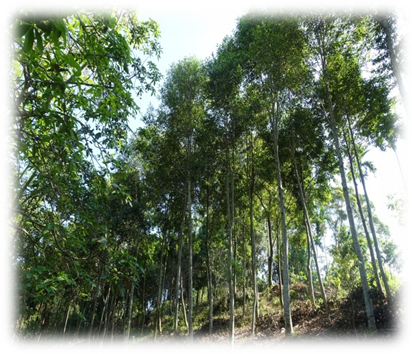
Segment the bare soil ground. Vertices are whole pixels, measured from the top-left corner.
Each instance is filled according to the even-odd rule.
[[[311,350],[322,349],[352,349],[356,350],[365,349],[373,350],[384,349],[397,349],[407,342],[409,333],[410,297],[410,282],[406,282],[402,288],[394,295],[392,305],[375,290],[371,291],[372,300],[374,305],[377,328],[377,333],[372,333],[368,330],[363,302],[362,289],[357,289],[345,300],[330,302],[328,311],[318,308],[313,310],[308,301],[297,300],[292,303],[292,317],[295,333],[287,340],[282,330],[284,323],[282,312],[278,309],[272,313],[263,314],[257,322],[255,337],[251,337],[251,327],[250,323],[235,328],[235,351],[262,351],[307,349]],[[228,351],[228,330],[229,320],[218,318],[213,321],[214,334],[208,335],[209,322],[207,322],[198,330],[194,334],[195,347],[197,351]],[[156,342],[146,341],[130,349],[133,350],[153,350],[157,349],[171,351],[172,339],[170,335],[163,334]],[[175,351],[188,350],[188,339],[186,334],[178,336]],[[235,321],[239,324],[243,323],[242,318],[238,316]],[[272,292],[274,296],[278,290],[274,288]]]

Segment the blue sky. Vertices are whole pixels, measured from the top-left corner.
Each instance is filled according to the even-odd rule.
[[[242,11],[251,1],[216,1],[178,0],[174,1],[158,0],[143,0],[143,5],[139,11],[139,19],[144,20],[151,18],[160,24],[161,37],[160,41],[163,51],[160,61],[155,61],[161,73],[165,75],[171,64],[180,60],[187,56],[193,55],[200,59],[204,59],[211,56],[216,47],[226,35],[231,35],[236,25],[236,18],[242,15]],[[366,159],[372,161],[377,170],[374,176],[369,176],[367,182],[368,193],[375,206],[378,217],[389,226],[392,237],[404,250],[405,254],[412,255],[412,251],[409,241],[411,230],[398,227],[396,219],[387,208],[387,195],[402,192],[402,180],[394,153],[391,149],[385,152],[372,148],[370,152],[366,154]],[[406,180],[412,179],[412,165],[407,163],[407,156],[412,154],[411,144],[398,144],[398,153],[402,166],[404,176]],[[156,107],[157,103],[156,99],[148,94],[137,102],[143,114],[146,110],[150,102]],[[412,265],[410,262],[402,274],[412,280]],[[138,118],[130,123],[133,129],[141,125]],[[400,108],[399,114],[404,117],[404,112]]]

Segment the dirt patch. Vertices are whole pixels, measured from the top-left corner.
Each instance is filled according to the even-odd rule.
[[[360,287],[354,291],[345,299],[332,298],[328,304],[329,308],[327,312],[323,307],[313,308],[309,300],[294,300],[291,307],[294,330],[294,335],[289,338],[285,337],[285,324],[282,309],[275,307],[259,317],[256,322],[255,336],[252,336],[250,321],[242,316],[237,316],[235,322],[235,346],[254,345],[268,345],[273,342],[294,341],[313,341],[320,342],[332,339],[368,339],[380,341],[385,341],[395,337],[402,325],[402,304],[396,295],[389,306],[387,299],[375,289],[371,289],[371,296],[374,307],[377,329],[376,333],[368,331],[362,291]],[[194,344],[217,345],[229,345],[229,319],[225,317],[216,317],[213,322],[213,334],[209,335],[209,322],[205,322],[202,327],[194,333]],[[183,344],[190,343],[186,332],[174,338],[165,333],[159,340],[165,343],[169,341]],[[271,297],[276,292],[271,290]],[[297,292],[302,294],[303,290]]]

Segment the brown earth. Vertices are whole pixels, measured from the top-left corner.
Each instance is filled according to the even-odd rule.
[[[260,316],[256,326],[256,335],[252,339],[250,322],[235,329],[235,351],[263,351],[309,349],[352,349],[356,350],[365,349],[373,350],[382,349],[397,349],[407,342],[409,331],[410,297],[410,282],[406,282],[403,286],[393,297],[393,304],[389,305],[387,300],[375,290],[371,290],[371,295],[374,306],[377,329],[377,333],[371,333],[367,327],[365,310],[363,306],[363,298],[362,289],[357,289],[347,298],[339,301],[335,300],[330,302],[328,311],[319,308],[312,309],[309,302],[297,299],[292,304],[292,317],[295,333],[287,340],[283,332],[284,320],[280,310]],[[208,321],[198,330],[194,334],[195,347],[197,351],[228,351],[228,330],[229,320],[218,318],[213,321],[214,334],[208,335]],[[172,339],[170,335],[163,334],[156,342],[146,341],[130,349],[133,350],[162,350],[171,351]],[[175,351],[188,350],[188,339],[186,334],[178,336]],[[299,283],[294,289],[302,293],[304,285]],[[236,324],[242,323],[242,315],[236,318]],[[278,289],[274,288],[271,294],[275,295]]]

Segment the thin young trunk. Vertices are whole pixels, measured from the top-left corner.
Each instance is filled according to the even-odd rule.
[[[299,192],[301,198],[302,206],[304,214],[304,221],[307,237],[308,249],[307,247],[308,255],[308,275],[310,283],[311,298],[313,306],[315,306],[315,302],[314,298],[312,278],[310,250],[312,246],[313,255],[319,280],[319,283],[321,290],[322,297],[325,309],[328,310],[328,305],[325,291],[320,271],[314,242],[312,232],[311,224],[308,211],[307,209],[304,188],[301,182],[294,153],[295,148],[293,143],[292,152],[292,156],[294,164],[295,172],[298,184]]]
[[[232,167],[230,177],[231,175],[231,204],[232,212],[231,216],[232,220],[232,229],[233,251],[233,261],[236,265],[236,258],[237,250],[236,252],[237,242],[237,237],[235,231],[236,222],[235,213],[235,207],[234,184],[234,180],[235,158],[235,142],[233,138],[232,149]],[[236,272],[234,272],[233,275],[233,297],[236,298],[236,282],[237,284]],[[232,126],[233,132],[234,130],[234,126]]]
[[[41,340],[42,336],[43,333],[48,326],[49,322],[50,314],[50,312],[48,311],[47,304],[43,311],[44,315],[42,315],[42,318],[40,332],[37,338],[38,343]]]
[[[140,333],[143,334],[143,331],[145,323],[146,309],[146,299],[145,301],[146,293],[146,273],[144,273],[143,276],[142,295],[142,317],[141,328]],[[144,263],[144,268],[146,268],[146,260]]]
[[[191,182],[189,178],[188,183],[188,221],[189,253],[189,292],[188,296],[189,308],[189,316],[188,320],[189,324],[189,339],[193,341],[193,325],[192,321],[193,311],[193,267],[192,260],[193,256],[192,251],[193,253],[192,236],[192,211],[191,186]]]
[[[230,170],[229,145],[227,141],[226,148],[226,159],[227,163],[226,182],[226,191],[227,205],[228,227],[228,250],[229,280],[228,278],[229,286],[229,306],[230,310],[229,329],[229,340],[232,346],[234,345],[234,309],[233,274],[232,263],[233,255],[233,251],[232,247],[233,243],[232,236],[232,227],[231,204],[230,193],[229,180]]]
[[[338,134],[338,129],[336,124],[335,113],[333,108],[331,94],[330,94],[328,74],[326,67],[325,56],[322,55],[322,69],[324,76],[324,80],[326,88],[327,100],[330,124],[330,127],[332,132],[335,149],[338,160],[342,187],[345,201],[346,209],[353,241],[354,249],[358,259],[358,263],[362,286],[366,311],[368,324],[368,328],[372,330],[376,330],[376,325],[373,306],[369,293],[369,288],[363,256],[361,250],[359,243],[351,205],[349,195],[344,166]]]
[[[244,276],[242,290],[243,295],[242,312],[243,317],[245,316],[246,300],[246,286],[247,278],[246,259],[246,248],[245,231],[243,226],[242,231],[243,250],[243,258]]]
[[[208,292],[209,314],[209,334],[213,334],[213,301],[212,278],[212,274],[210,258],[210,228],[209,221],[210,217],[209,212],[209,187],[207,184],[206,191],[207,195],[206,196],[206,252],[207,260],[206,258],[207,274],[207,288]]]
[[[166,235],[163,231],[163,236],[161,249],[160,260],[159,272],[158,285],[158,289],[156,305],[155,325],[154,332],[154,337],[156,340],[158,332],[159,333],[161,333],[161,306],[162,300],[163,286],[163,270],[164,256],[164,252],[166,240]]]
[[[354,148],[355,158],[357,162],[360,177],[363,188],[365,198],[367,206],[368,216],[370,228],[372,235],[374,243],[377,258],[380,271],[384,285],[387,298],[389,303],[392,301],[391,293],[385,271],[384,271],[382,259],[377,238],[373,220],[372,212],[368,195],[367,193],[365,181],[361,165],[360,159],[358,155],[356,147],[352,129],[349,121],[348,120],[352,144]]]
[[[134,276],[132,276],[130,280],[130,288],[129,299],[128,314],[127,325],[125,333],[125,340],[127,341],[129,338],[130,334],[131,326],[133,311],[133,305],[134,293],[135,285]],[[136,236],[135,255],[136,260],[138,258],[139,246],[138,239]]]
[[[71,306],[70,308],[71,303],[69,303],[69,305],[67,307],[66,318],[65,316],[63,328],[60,334],[59,343],[59,351],[64,345],[64,338],[66,334],[67,324],[68,319],[69,321],[70,310]]]
[[[278,258],[277,265],[278,272],[279,290],[279,298],[280,304],[283,308],[283,289],[282,274],[283,274],[281,266],[281,249],[280,245],[279,222],[277,222],[277,226],[276,230],[277,230],[276,234],[277,250],[277,260]]]
[[[180,288],[181,294],[182,310],[183,312],[185,325],[188,329],[189,327],[188,320],[187,316],[186,307],[184,299],[184,294],[183,283],[182,278],[180,282],[181,286],[181,290]]]
[[[116,303],[116,299],[118,292],[118,287],[116,286],[113,298],[112,305],[112,313],[111,330],[111,341],[113,341],[114,337],[114,329],[115,317]],[[118,285],[117,283],[116,285]]]
[[[178,259],[176,280],[175,297],[176,297],[175,302],[174,324],[174,335],[177,335],[178,329],[178,324],[179,302],[179,294],[181,287],[181,266],[183,237],[183,233],[185,218],[185,213],[182,220],[182,221],[178,244]]]
[[[251,167],[249,199],[249,212],[250,224],[251,246],[252,270],[253,295],[252,325],[252,336],[255,336],[255,329],[258,307],[258,300],[256,268],[256,250],[254,229],[253,220],[253,204],[254,182],[254,162],[253,141],[252,139],[251,148],[251,154],[250,165]]]
[[[269,244],[269,248],[268,267],[268,287],[272,289],[273,283],[273,263],[274,259],[273,254],[273,249],[274,247],[273,242],[272,229],[270,216],[268,214],[267,219],[268,234]]]
[[[309,233],[309,226],[306,219],[304,223],[305,225],[307,240],[307,251],[308,255],[307,262],[307,273],[309,284],[309,291],[311,302],[313,308],[316,308],[316,304],[315,300],[312,275],[311,252],[311,247]]]
[[[275,156],[275,164],[276,178],[278,186],[278,191],[279,205],[281,217],[282,244],[283,246],[283,302],[285,325],[285,334],[288,336],[293,333],[293,327],[291,314],[290,301],[289,278],[288,253],[288,240],[286,226],[286,217],[283,186],[282,183],[280,168],[280,163],[278,147],[278,110],[279,108],[277,103],[273,102],[271,120],[273,133]]]
[[[112,285],[112,279],[109,284],[109,286],[107,294],[104,305],[104,322],[102,338],[104,339],[106,335],[108,327],[109,312],[110,310],[109,304],[110,296]]]
[[[89,339],[91,339],[92,338],[94,322],[95,321],[97,302],[97,298],[99,294],[100,290],[100,281],[103,268],[101,267],[100,267],[97,284],[95,289],[94,298],[93,296],[92,314],[91,325],[90,323]]]
[[[366,223],[362,208],[358,190],[358,186],[356,180],[353,164],[353,160],[347,140],[344,134],[345,141],[347,148],[347,152],[349,160],[349,164],[352,178],[354,186],[355,193],[358,209],[367,241],[372,264],[375,278],[379,290],[383,295],[384,293],[378,272],[375,256],[375,253]]]
[[[134,293],[135,283],[133,279],[131,280],[130,289],[129,300],[128,313],[128,317],[126,330],[125,335],[125,339],[127,342],[130,336],[131,325],[133,310],[133,303]]]

